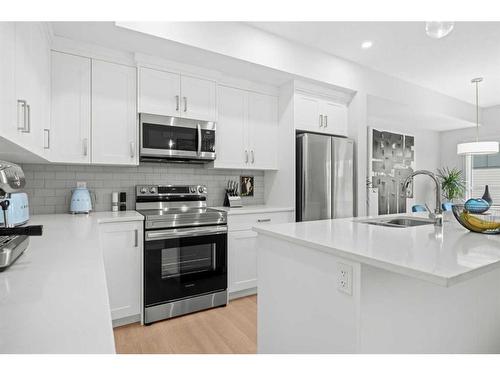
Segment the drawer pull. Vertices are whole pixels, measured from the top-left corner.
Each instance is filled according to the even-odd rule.
[[[260,223],[267,222],[271,222],[271,219],[269,218],[265,219],[258,219],[257,222]]]

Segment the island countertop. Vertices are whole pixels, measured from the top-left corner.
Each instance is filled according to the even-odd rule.
[[[99,242],[98,223],[143,220],[143,216],[134,211],[100,212],[85,215],[55,214],[51,215],[36,215],[31,218],[30,224],[43,224],[43,235],[39,237],[31,237],[28,248],[12,266],[0,274],[0,353],[114,353],[115,349],[103,258]]]
[[[397,228],[366,224],[359,221],[369,218],[352,218],[269,225],[258,225],[253,228],[257,233],[281,239],[323,252],[328,252],[338,256],[389,271],[428,281],[443,286],[449,286],[500,267],[500,236],[472,233],[458,224],[451,213],[446,213],[443,227],[436,227],[432,224],[405,228]],[[391,215],[395,216],[408,216],[427,217],[423,214]]]

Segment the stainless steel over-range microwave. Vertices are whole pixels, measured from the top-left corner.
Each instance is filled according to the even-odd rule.
[[[215,122],[203,121],[174,117],[140,113],[140,155],[141,161],[177,161],[200,162],[207,162],[215,160],[216,156],[215,147],[215,134],[216,126]]]

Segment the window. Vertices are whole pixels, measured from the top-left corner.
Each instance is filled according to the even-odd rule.
[[[472,157],[471,170],[472,183],[471,186],[471,197],[482,197],[485,189],[485,185],[489,185],[489,189],[491,197],[494,203],[500,204],[500,152],[499,154],[487,155],[477,155]]]

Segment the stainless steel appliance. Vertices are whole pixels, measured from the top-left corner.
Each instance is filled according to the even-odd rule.
[[[166,116],[162,116],[142,113],[140,115],[140,157],[141,161],[175,162],[186,161],[191,162],[202,163],[212,161],[216,159],[215,144],[215,136],[216,124],[212,122]]]
[[[337,218],[352,217],[355,213],[354,164],[354,142],[350,139],[311,133],[302,133],[296,135],[296,221],[306,221]]]
[[[144,230],[143,279],[143,320],[145,324],[209,308],[227,304],[227,216],[225,212],[206,207],[207,189],[203,185],[187,186],[170,185],[166,186],[150,185],[138,185],[136,189],[136,210],[145,216]]]
[[[0,160],[0,203],[2,220],[0,222],[4,225],[0,229],[0,271],[4,270],[12,264],[25,250],[28,246],[29,242],[29,235],[42,235],[42,226],[20,226],[28,222],[29,218],[29,208],[27,195],[21,192],[25,185],[25,177],[23,171],[18,165]]]

